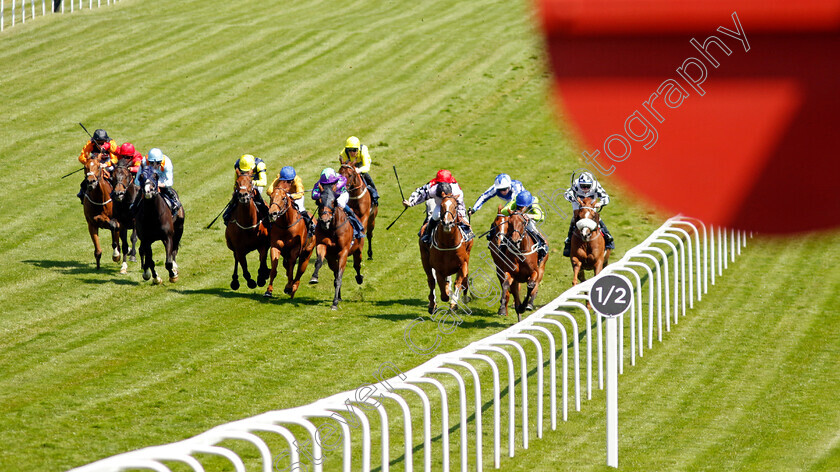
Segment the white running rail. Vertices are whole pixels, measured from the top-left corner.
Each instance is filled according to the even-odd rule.
[[[94,6],[94,0],[63,0],[60,2],[54,2],[54,0],[11,0],[10,4],[11,10],[10,28],[16,25],[17,19],[18,4],[20,12],[20,18],[19,22],[23,24],[27,18],[27,9],[29,9],[29,17],[30,21],[36,17],[36,10],[42,17],[49,13],[65,13],[65,4],[69,4],[68,11],[71,13],[77,9],[82,10],[84,5],[91,10]],[[6,4],[10,0],[0,0],[0,31],[4,31],[6,22],[5,18],[6,10]],[[95,6],[100,7],[104,3],[109,6],[112,3],[116,3],[121,0],[95,0]],[[54,7],[59,7],[57,12]]]
[[[327,426],[335,432],[341,431],[342,471],[351,471],[351,456],[361,453],[361,471],[371,471],[371,438],[374,429],[380,430],[382,472],[389,472],[391,439],[385,399],[400,407],[403,419],[404,471],[414,470],[411,405],[422,405],[423,443],[423,471],[432,471],[432,410],[438,410],[441,421],[440,457],[443,472],[450,471],[449,410],[457,409],[460,419],[460,471],[467,472],[471,456],[475,470],[483,470],[485,428],[492,428],[493,467],[500,468],[503,443],[509,457],[514,457],[516,431],[520,432],[524,449],[529,448],[529,419],[535,418],[537,437],[542,437],[546,412],[543,402],[547,362],[548,368],[550,429],[557,429],[558,401],[562,420],[567,421],[570,395],[574,398],[574,411],[581,411],[581,352],[578,340],[586,339],[586,399],[591,399],[593,362],[598,362],[598,387],[603,388],[603,355],[600,317],[596,315],[595,325],[585,303],[594,278],[573,287],[520,322],[500,332],[455,351],[439,355],[405,373],[353,391],[342,392],[308,405],[267,413],[224,424],[189,439],[162,446],[149,447],[111,457],[74,469],[70,472],[99,472],[143,469],[170,472],[164,462],[181,462],[197,472],[206,470],[193,454],[212,454],[228,459],[237,472],[245,472],[244,460],[231,450],[217,445],[222,441],[235,440],[247,442],[259,449],[263,471],[299,470],[321,472],[324,466],[323,429]],[[676,215],[656,230],[644,241],[602,271],[625,277],[635,288],[634,302],[619,324],[619,356],[624,366],[624,320],[629,317],[630,365],[644,355],[645,337],[648,349],[653,348],[654,329],[661,343],[663,328],[668,332],[707,291],[729,262],[746,244],[746,232],[708,226],[696,219]],[[482,410],[482,382],[492,381],[492,418],[485,426]],[[272,432],[281,436],[287,449],[273,452],[255,432]],[[468,424],[467,386],[470,380],[474,386],[473,425]],[[450,393],[440,380],[444,378],[456,380],[458,400],[450,402]],[[499,392],[507,386],[507,428],[502,427],[500,411],[506,408]],[[536,393],[528,394],[529,369],[535,369]],[[303,427],[306,438],[294,436],[287,426]],[[593,361],[592,328],[597,330],[597,358]],[[468,444],[467,428],[475,428],[475,444]],[[379,427],[372,426],[368,414],[379,415]],[[481,375],[477,368],[490,367],[491,376]],[[351,445],[352,434],[361,435],[355,449]],[[274,469],[275,463],[282,456],[285,469]],[[520,416],[516,416],[516,396],[522,404]],[[532,357],[525,355],[529,344],[536,348]],[[303,450],[297,441],[306,441]],[[518,393],[515,379],[520,378]],[[420,385],[432,387],[425,391]]]

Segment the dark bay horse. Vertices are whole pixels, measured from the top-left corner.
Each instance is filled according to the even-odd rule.
[[[161,241],[164,246],[166,254],[165,266],[169,273],[170,282],[175,283],[178,279],[178,269],[176,258],[184,228],[185,211],[182,205],[173,217],[172,212],[159,191],[158,184],[158,176],[151,168],[145,168],[140,177],[140,193],[138,197],[137,210],[135,218],[136,231],[141,243],[139,249],[144,280],[152,279],[152,284],[160,284],[162,281],[155,271],[155,264],[152,252],[152,242]]]
[[[339,174],[344,176],[347,180],[347,185],[349,193],[349,200],[348,204],[354,211],[359,218],[365,230],[368,241],[368,248],[367,253],[369,261],[372,258],[373,253],[372,248],[373,231],[375,227],[375,220],[378,213],[378,206],[373,205],[371,195],[364,181],[352,164],[343,164],[339,170]]]
[[[237,169],[236,192],[235,190],[236,202],[225,231],[225,235],[227,246],[234,254],[234,268],[230,285],[231,289],[235,290],[239,289],[238,267],[242,266],[242,271],[248,287],[253,290],[257,285],[264,286],[270,271],[267,265],[267,255],[269,246],[268,227],[261,221],[254,198],[253,193],[257,191],[253,186],[251,172],[240,173]],[[258,271],[258,281],[253,280],[247,266],[247,254],[255,250],[258,251],[260,265]]]
[[[600,214],[596,206],[597,199],[586,198],[582,200],[578,199],[579,208],[574,215],[576,228],[572,235],[570,257],[573,270],[573,286],[585,280],[585,270],[593,270],[596,277],[608,263],[611,250],[605,248],[605,240],[600,229]]]
[[[90,237],[94,245],[94,254],[96,262],[96,269],[100,269],[100,261],[102,252],[98,232],[100,228],[110,230],[112,237],[113,258],[114,262],[119,262],[120,256],[118,245],[119,237],[119,222],[113,218],[113,203],[111,195],[112,187],[107,171],[102,168],[100,160],[97,156],[93,155],[85,164],[87,187],[84,196],[84,214],[86,219]]]
[[[544,275],[548,254],[540,262],[538,252],[538,242],[525,230],[528,223],[528,216],[519,212],[514,211],[508,216],[503,228],[504,236],[501,242],[501,255],[511,262],[504,274],[504,281],[499,273],[504,269],[497,266],[497,273],[500,277],[502,288],[501,304],[499,314],[506,316],[510,292],[512,291],[518,320],[521,321],[521,314],[530,309],[534,309],[533,303],[538,292],[540,284]],[[520,286],[524,282],[528,288],[524,302],[520,300]]]
[[[137,239],[135,228],[134,215],[130,209],[131,203],[135,201],[139,189],[134,183],[134,178],[125,160],[121,160],[114,169],[112,180],[114,181],[113,200],[113,208],[114,218],[118,221],[120,229],[119,234],[122,246],[123,259],[120,274],[127,274],[128,261],[135,261],[135,247]],[[129,252],[128,239],[128,233],[131,229],[131,247]]]
[[[271,223],[269,237],[271,253],[271,269],[269,279],[269,284],[264,296],[271,297],[273,293],[273,283],[276,276],[279,257],[283,257],[283,265],[286,270],[287,282],[283,292],[293,298],[299,286],[302,277],[308,265],[311,254],[315,246],[315,234],[309,234],[307,223],[295,206],[293,201],[285,189],[278,186],[273,190],[269,207],[269,219]],[[297,264],[297,274],[293,276]]]
[[[458,204],[456,198],[450,194],[443,194],[440,211],[440,222],[433,232],[430,239],[431,244],[419,242],[422,264],[427,276],[427,282],[430,290],[428,312],[433,315],[437,307],[435,292],[435,282],[437,281],[443,302],[450,301],[450,309],[455,310],[460,294],[464,294],[465,302],[469,301],[469,290],[468,273],[470,252],[473,244],[473,240],[466,241],[459,225],[459,219],[457,213]],[[452,274],[457,274],[454,286],[455,290],[450,300],[450,291],[447,279]]]
[[[345,212],[337,203],[337,198],[331,185],[322,192],[318,206],[318,220],[315,237],[316,251],[318,256],[312,278],[309,283],[317,283],[319,270],[325,258],[334,275],[334,282],[335,292],[331,308],[335,310],[341,298],[341,287],[343,274],[349,254],[353,254],[356,284],[362,284],[361,265],[363,241],[353,237],[353,229]]]

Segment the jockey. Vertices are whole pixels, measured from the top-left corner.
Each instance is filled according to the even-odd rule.
[[[527,233],[531,235],[538,244],[538,266],[547,253],[548,247],[547,243],[539,230],[536,228],[535,221],[542,221],[546,218],[544,212],[540,206],[538,198],[533,196],[526,190],[522,190],[517,197],[502,208],[501,214],[508,216],[513,212],[516,211],[528,216],[525,228]]]
[[[590,172],[585,172],[580,175],[571,188],[567,189],[564,196],[568,201],[572,203],[573,210],[576,211],[580,208],[576,198],[595,197],[599,200],[596,205],[598,211],[609,203],[609,197],[603,188],[594,178]],[[605,248],[610,250],[615,249],[614,241],[605,224],[603,218],[600,218],[600,227],[605,239]],[[568,235],[564,242],[564,250],[563,254],[566,258],[570,256],[570,242],[575,226],[574,217],[570,224]]]
[[[296,175],[296,170],[291,166],[284,166],[281,170],[277,177],[267,188],[267,195],[271,195],[276,187],[281,186],[288,191],[289,195],[293,200],[296,208],[300,212],[307,223],[310,233],[314,234],[315,227],[311,216],[307,211],[304,206],[305,201],[304,196],[306,190],[300,177]]]
[[[115,153],[117,149],[116,142],[110,139],[106,131],[102,129],[96,129],[90,141],[86,143],[77,159],[84,165],[90,157],[92,153],[100,154],[100,158],[103,168],[110,171],[117,161],[117,157]],[[83,196],[87,188],[87,179],[85,178],[80,185],[80,190],[76,196],[83,202]]]
[[[265,163],[260,159],[248,154],[244,154],[234,163],[235,175],[235,180],[238,174],[249,172],[252,174],[252,182],[255,190],[252,194],[260,219],[264,219],[268,214],[268,209],[263,199],[261,194],[267,183],[266,170]],[[234,182],[234,192],[230,201],[226,207],[223,216],[224,225],[228,224],[237,200],[237,190]]]
[[[424,233],[421,236],[421,241],[428,244],[433,230],[437,225],[440,219],[440,210],[442,199],[442,190],[446,190],[445,183],[449,188],[452,195],[456,197],[458,205],[457,208],[457,216],[465,227],[467,240],[471,239],[472,233],[468,224],[466,224],[466,211],[464,203],[463,192],[449,170],[442,169],[437,172],[436,177],[426,184],[418,188],[410,195],[409,199],[403,201],[404,207],[408,208],[431,199],[434,201],[434,208],[430,211],[428,204],[426,219],[423,223],[429,222]]]
[[[317,202],[320,202],[321,193],[327,186],[332,186],[335,194],[337,203],[346,213],[353,229],[354,233],[354,239],[365,238],[365,233],[362,224],[352,209],[348,206],[349,194],[346,185],[346,178],[336,173],[334,169],[330,168],[325,168],[322,172],[319,179],[314,186],[311,192],[311,198]]]
[[[136,150],[132,143],[126,142],[119,147],[116,152],[118,162],[121,160],[129,160],[128,168],[135,177],[140,168],[143,158],[142,154]]]
[[[141,186],[140,179],[144,168],[151,168],[158,177],[158,186],[160,193],[168,198],[172,203],[172,212],[175,213],[181,207],[181,203],[177,194],[173,188],[173,176],[174,168],[170,159],[157,148],[152,148],[149,152],[147,157],[143,161],[135,179],[135,185]]]
[[[477,212],[483,205],[486,201],[493,197],[498,197],[508,202],[514,201],[517,195],[526,190],[520,181],[511,179],[509,175],[504,173],[497,176],[492,186],[485,191],[476,201],[473,206],[469,209],[468,214],[471,215]]]
[[[372,201],[372,205],[378,205],[379,195],[375,186],[369,173],[371,165],[371,161],[367,146],[361,144],[359,138],[352,136],[346,139],[345,148],[339,153],[339,160],[340,164],[350,164],[355,166],[357,171],[364,180],[371,194]]]

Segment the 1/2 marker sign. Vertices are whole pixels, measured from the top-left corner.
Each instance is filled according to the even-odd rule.
[[[620,315],[627,311],[632,301],[632,286],[624,279],[614,275],[605,275],[594,282],[589,294],[591,303],[596,312],[605,317],[615,317]]]

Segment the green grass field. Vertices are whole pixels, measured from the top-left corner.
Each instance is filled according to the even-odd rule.
[[[396,164],[406,193],[431,178],[438,168],[451,168],[472,203],[501,171],[549,194],[568,185],[568,173],[578,167],[575,141],[559,130],[548,100],[549,78],[530,2],[432,0],[412,3],[380,0],[280,2],[203,0],[125,0],[106,8],[40,18],[0,34],[0,113],[4,118],[0,142],[0,281],[0,444],[0,471],[61,471],[125,451],[185,439],[217,425],[270,410],[294,407],[371,381],[375,367],[389,361],[405,371],[427,360],[406,347],[402,335],[411,320],[425,312],[426,287],[415,239],[423,210],[412,209],[387,233],[384,228],[403,210],[391,166]],[[754,239],[698,306],[621,378],[621,469],[643,471],[688,470],[840,470],[840,233],[775,241]],[[284,165],[294,165],[310,186],[322,168],[333,164],[344,139],[352,133],[371,146],[373,174],[382,195],[373,259],[364,263],[365,284],[359,288],[348,275],[340,310],[330,311],[332,274],[324,272],[319,286],[303,286],[295,299],[262,299],[262,290],[228,289],[233,259],[225,245],[223,226],[203,229],[229,200],[235,158],[247,152],[265,159],[273,176]],[[159,146],[175,163],[175,183],[187,210],[178,284],[145,284],[136,263],[124,277],[110,261],[98,272],[76,192],[81,174],[59,179],[79,166],[76,157],[87,138],[77,123],[107,130],[118,142],[131,141],[144,151]],[[516,459],[502,458],[502,470],[604,470],[604,394],[599,390],[566,422],[537,441],[533,416],[530,449],[523,450],[518,435]],[[605,181],[614,201],[603,213],[618,241],[617,259],[662,223],[664,216],[640,205],[614,182]],[[466,322],[445,338],[439,352],[453,350],[511,325],[516,319],[496,317],[497,305],[478,300]],[[569,264],[559,253],[569,220],[551,210],[544,230],[554,248],[539,301],[549,301],[571,285]],[[496,201],[472,218],[476,230],[489,227]],[[415,468],[422,464],[421,424],[415,420]],[[394,407],[390,437],[399,443],[402,419]],[[474,271],[489,251],[482,242],[473,248]],[[209,470],[232,470],[223,461],[201,456]],[[484,467],[492,469],[491,436],[485,434]],[[452,415],[452,460],[457,463],[457,423]],[[394,444],[392,470],[402,470],[401,449]],[[234,443],[230,447],[247,452],[255,468],[257,453]],[[330,470],[338,470],[338,452],[328,454]],[[162,245],[155,244],[156,261],[161,261]]]

